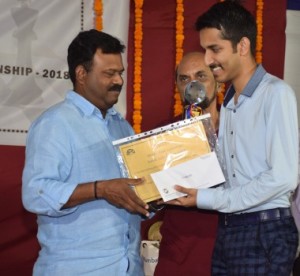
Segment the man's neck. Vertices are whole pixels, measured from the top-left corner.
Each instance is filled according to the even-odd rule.
[[[213,127],[214,125],[215,130],[218,130],[219,126],[219,113],[216,107],[216,99],[208,106],[210,107],[208,107],[204,110],[203,111],[204,114],[209,113],[211,114],[211,120]]]
[[[238,78],[237,79],[232,81],[235,91],[234,99],[234,103],[237,104],[238,102],[238,98],[241,93],[248,83],[255,72],[257,67],[257,65],[254,60],[253,61],[248,63],[241,71]]]

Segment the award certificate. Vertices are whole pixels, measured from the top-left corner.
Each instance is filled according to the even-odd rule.
[[[143,184],[134,186],[134,188],[139,197],[146,202],[150,202],[162,198],[160,193],[153,181],[151,174],[158,172],[211,152],[211,151],[203,124],[200,119],[192,123],[173,129],[161,132],[157,134],[152,134],[151,136],[123,144],[119,145],[119,149],[130,178],[136,178],[143,177],[145,180]]]

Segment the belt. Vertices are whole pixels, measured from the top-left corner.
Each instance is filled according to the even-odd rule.
[[[292,214],[290,208],[275,208],[277,209],[272,209],[254,212],[249,213],[233,214],[232,213],[226,214],[220,214],[219,221],[220,224],[224,226],[239,226],[253,224],[257,224],[261,222],[265,222],[269,221],[280,220],[281,218],[285,218],[292,217]]]

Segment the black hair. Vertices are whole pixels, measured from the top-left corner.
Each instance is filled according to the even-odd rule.
[[[116,54],[124,52],[125,46],[116,38],[106,33],[93,29],[81,32],[75,37],[71,43],[68,48],[68,54],[67,58],[69,70],[69,76],[74,86],[76,79],[75,70],[78,65],[84,66],[85,70],[89,72],[93,64],[93,58],[97,49],[101,49],[102,53],[107,54]]]
[[[257,30],[256,21],[253,15],[246,9],[241,5],[240,1],[228,1],[219,2],[215,4],[210,8],[206,12],[199,16],[195,24],[196,30],[199,31],[205,28],[215,28],[221,31],[222,39],[231,41],[234,50],[237,45],[243,37],[247,37],[250,41],[251,48],[251,52],[253,56],[255,55]]]

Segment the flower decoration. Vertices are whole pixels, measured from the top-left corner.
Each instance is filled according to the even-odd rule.
[[[143,0],[135,0],[135,20],[134,43],[134,66],[133,95],[133,128],[137,134],[141,132],[142,114],[141,116],[142,106],[142,96],[141,92],[142,76],[142,45],[143,33],[142,28]]]
[[[217,105],[220,106],[221,106],[224,100],[225,92],[226,92],[226,88],[225,83],[220,83],[220,86],[217,92]]]
[[[184,31],[184,7],[183,0],[176,0],[176,52],[175,63],[176,67],[177,67],[181,60],[183,56],[183,51]],[[181,99],[180,94],[177,88],[175,88],[174,101],[174,117],[175,117],[181,114],[183,108]]]
[[[264,1],[262,0],[256,0],[256,19],[257,29],[256,48],[256,54],[255,58],[257,63],[262,63],[262,57],[263,39],[263,11]]]
[[[101,0],[94,0],[94,16],[95,14],[94,21],[94,25],[96,30],[101,31],[103,28],[103,23],[102,19],[103,11],[103,4]]]
[[[220,106],[221,106],[224,100],[225,93],[226,91],[226,87],[224,83],[222,83],[218,84],[220,85],[218,90],[217,93],[217,105]],[[224,2],[224,0],[220,0],[220,2]]]

